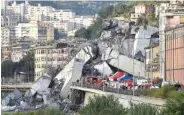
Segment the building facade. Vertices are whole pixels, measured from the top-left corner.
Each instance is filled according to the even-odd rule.
[[[135,14],[145,14],[146,12],[146,6],[143,4],[139,5],[136,5],[135,8]]]
[[[17,27],[16,25],[15,35],[17,40],[18,39],[24,37],[28,37],[33,40],[54,40],[54,28],[52,24],[39,21],[32,21],[28,23],[19,23]]]
[[[1,46],[6,46],[10,45],[10,29],[6,27],[1,27]]]
[[[52,7],[48,6],[41,6],[41,4],[38,4],[38,6],[27,5],[26,8],[26,12],[25,19],[27,20],[42,21],[42,20],[44,17],[45,15],[45,19],[47,15],[48,17],[48,14],[54,10]]]
[[[145,49],[146,55],[145,55],[146,57],[145,64],[148,78],[155,79],[153,78],[158,78],[160,74],[159,71],[160,68],[158,67],[160,66],[159,63],[159,44],[154,44],[146,48]]]
[[[11,46],[10,45],[8,46],[1,46],[1,61],[7,60],[11,59]]]
[[[166,67],[165,62],[166,64],[166,51],[165,53],[166,49],[166,45],[165,47],[166,39],[166,32],[165,30],[169,28],[172,28],[183,25],[182,18],[183,14],[184,16],[184,11],[179,8],[175,7],[177,8],[173,8],[169,5],[171,4],[161,4],[159,8],[159,29],[160,41],[159,45],[160,43],[160,56],[159,54],[160,58],[160,77],[163,78],[164,82],[166,79],[166,71],[165,73],[166,68],[164,67]],[[177,18],[174,17],[180,16],[181,20],[180,24],[179,22],[178,24]]]
[[[16,1],[14,1],[13,4],[9,5],[6,6],[5,11],[5,15],[7,16],[11,16],[17,19],[19,23],[20,22],[23,22],[24,21],[25,11],[26,11],[25,8],[25,4],[24,3],[20,4],[16,4]]]
[[[184,26],[182,26],[180,27],[174,28],[166,31],[165,38],[166,38],[165,47],[165,72],[166,78],[165,78],[167,81],[182,82],[184,81]]]
[[[54,45],[50,46],[39,46],[35,48],[35,80],[36,80],[42,75],[44,70],[45,70],[45,67],[50,66],[52,66],[58,68],[60,67],[61,68],[68,63],[68,53],[67,44],[65,43],[58,43],[55,47]]]
[[[12,16],[1,16],[1,26],[4,27],[15,28],[13,27],[17,26],[18,22],[17,18]]]

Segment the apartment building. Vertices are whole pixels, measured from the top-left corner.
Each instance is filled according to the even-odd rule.
[[[10,29],[6,27],[1,27],[1,46],[6,46],[10,45]]]
[[[165,72],[168,68],[166,70],[166,43],[165,45],[166,41],[166,32],[165,30],[169,28],[174,28],[178,26],[180,26],[184,24],[183,18],[184,12],[184,10],[183,10],[178,7],[177,9],[173,9],[168,5],[170,4],[161,4],[159,10],[159,29],[160,41],[159,45],[160,43],[160,55],[159,53],[160,57],[160,77],[164,79],[162,80],[168,80],[168,77],[166,77],[166,73],[169,74],[166,72]],[[179,20],[181,21],[178,21]]]
[[[25,8],[25,4],[24,3],[22,4],[18,4],[17,6],[16,1],[14,1],[12,5],[7,5],[5,9],[5,14],[6,16],[10,16],[15,18],[19,21],[17,22],[21,22],[24,21],[25,11],[26,11]]]
[[[153,5],[149,5],[139,4],[135,6],[134,9],[134,13],[131,14],[131,21],[136,21],[141,15],[151,12],[155,12],[155,6]]]
[[[68,31],[68,23],[70,22],[66,21],[44,21],[42,22],[49,23],[53,24],[54,28],[55,28],[61,31],[66,32]]]
[[[25,19],[28,20],[42,21],[43,20],[43,16],[48,16],[49,13],[55,10],[53,9],[55,8],[53,8],[49,6],[41,6],[41,4],[38,4],[38,6],[27,5],[26,8],[26,12]]]
[[[158,78],[160,76],[159,69],[160,69],[159,66],[160,66],[159,63],[159,44],[157,43],[158,44],[153,44],[145,48],[146,55],[144,56],[146,56],[145,59],[146,59],[145,62],[145,66],[148,78],[155,79],[153,78]]]
[[[5,27],[14,28],[16,25],[17,27],[18,22],[17,18],[12,16],[1,16],[1,27]]]
[[[135,8],[135,14],[145,14],[146,12],[146,6],[143,4],[139,4],[141,5],[136,5]]]
[[[74,31],[72,30],[77,30],[83,27],[88,28],[92,23],[93,25],[93,23],[96,18],[95,16],[76,16],[76,17],[72,19],[71,18],[69,22],[71,23],[68,23],[68,28],[71,28],[69,29],[67,30]]]
[[[180,26],[182,27],[171,28],[173,29],[166,30],[165,39],[166,37],[165,46],[165,76],[166,74],[165,78],[167,81],[182,82],[184,81],[184,26]]]
[[[74,18],[75,16],[75,12],[74,12],[71,10],[55,10],[52,12],[48,13],[48,15],[46,16],[48,16],[50,21],[67,21]]]
[[[63,65],[66,65],[68,61],[68,54],[67,43],[56,43],[58,44],[53,45],[55,44],[50,45],[40,46],[35,47],[35,80],[36,80],[42,75],[45,68],[46,67],[50,65],[52,65],[52,66],[57,68],[61,67],[61,68],[65,66]]]
[[[54,40],[54,28],[52,24],[39,21],[31,21],[28,23],[19,23],[17,27],[16,25],[15,34],[16,38],[18,39],[22,37],[26,37],[24,36],[28,37],[33,40]]]

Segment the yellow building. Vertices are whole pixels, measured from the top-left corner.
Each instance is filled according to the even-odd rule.
[[[149,78],[153,79],[154,78],[159,77],[159,73],[160,75],[159,70],[159,44],[155,44],[153,45],[152,45],[148,47],[145,48],[146,55],[145,62],[145,66],[147,67],[145,67]]]
[[[63,68],[68,62],[68,52],[67,43],[59,43],[56,45],[52,44],[52,45],[39,46],[35,47],[35,59],[34,63],[35,67],[35,80],[36,80],[40,77],[41,77],[44,71],[47,66],[51,66],[57,68]]]

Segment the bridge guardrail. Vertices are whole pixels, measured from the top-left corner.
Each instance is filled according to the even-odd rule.
[[[74,82],[73,81],[72,86],[84,87],[85,88],[97,89],[103,91],[109,92],[122,94],[127,95],[133,95],[133,91],[131,90],[127,90],[119,88],[114,88],[100,85],[90,84],[78,82]],[[134,92],[134,96],[140,96],[140,92],[136,90]]]

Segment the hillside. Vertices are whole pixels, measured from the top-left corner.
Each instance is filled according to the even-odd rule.
[[[92,1],[89,2],[85,1],[30,1],[28,2],[32,5],[37,5],[39,3],[43,6],[50,6],[57,9],[71,9],[75,12],[76,12],[77,15],[93,15],[97,13],[102,7],[115,4],[117,2],[109,1],[94,1],[96,2]]]

